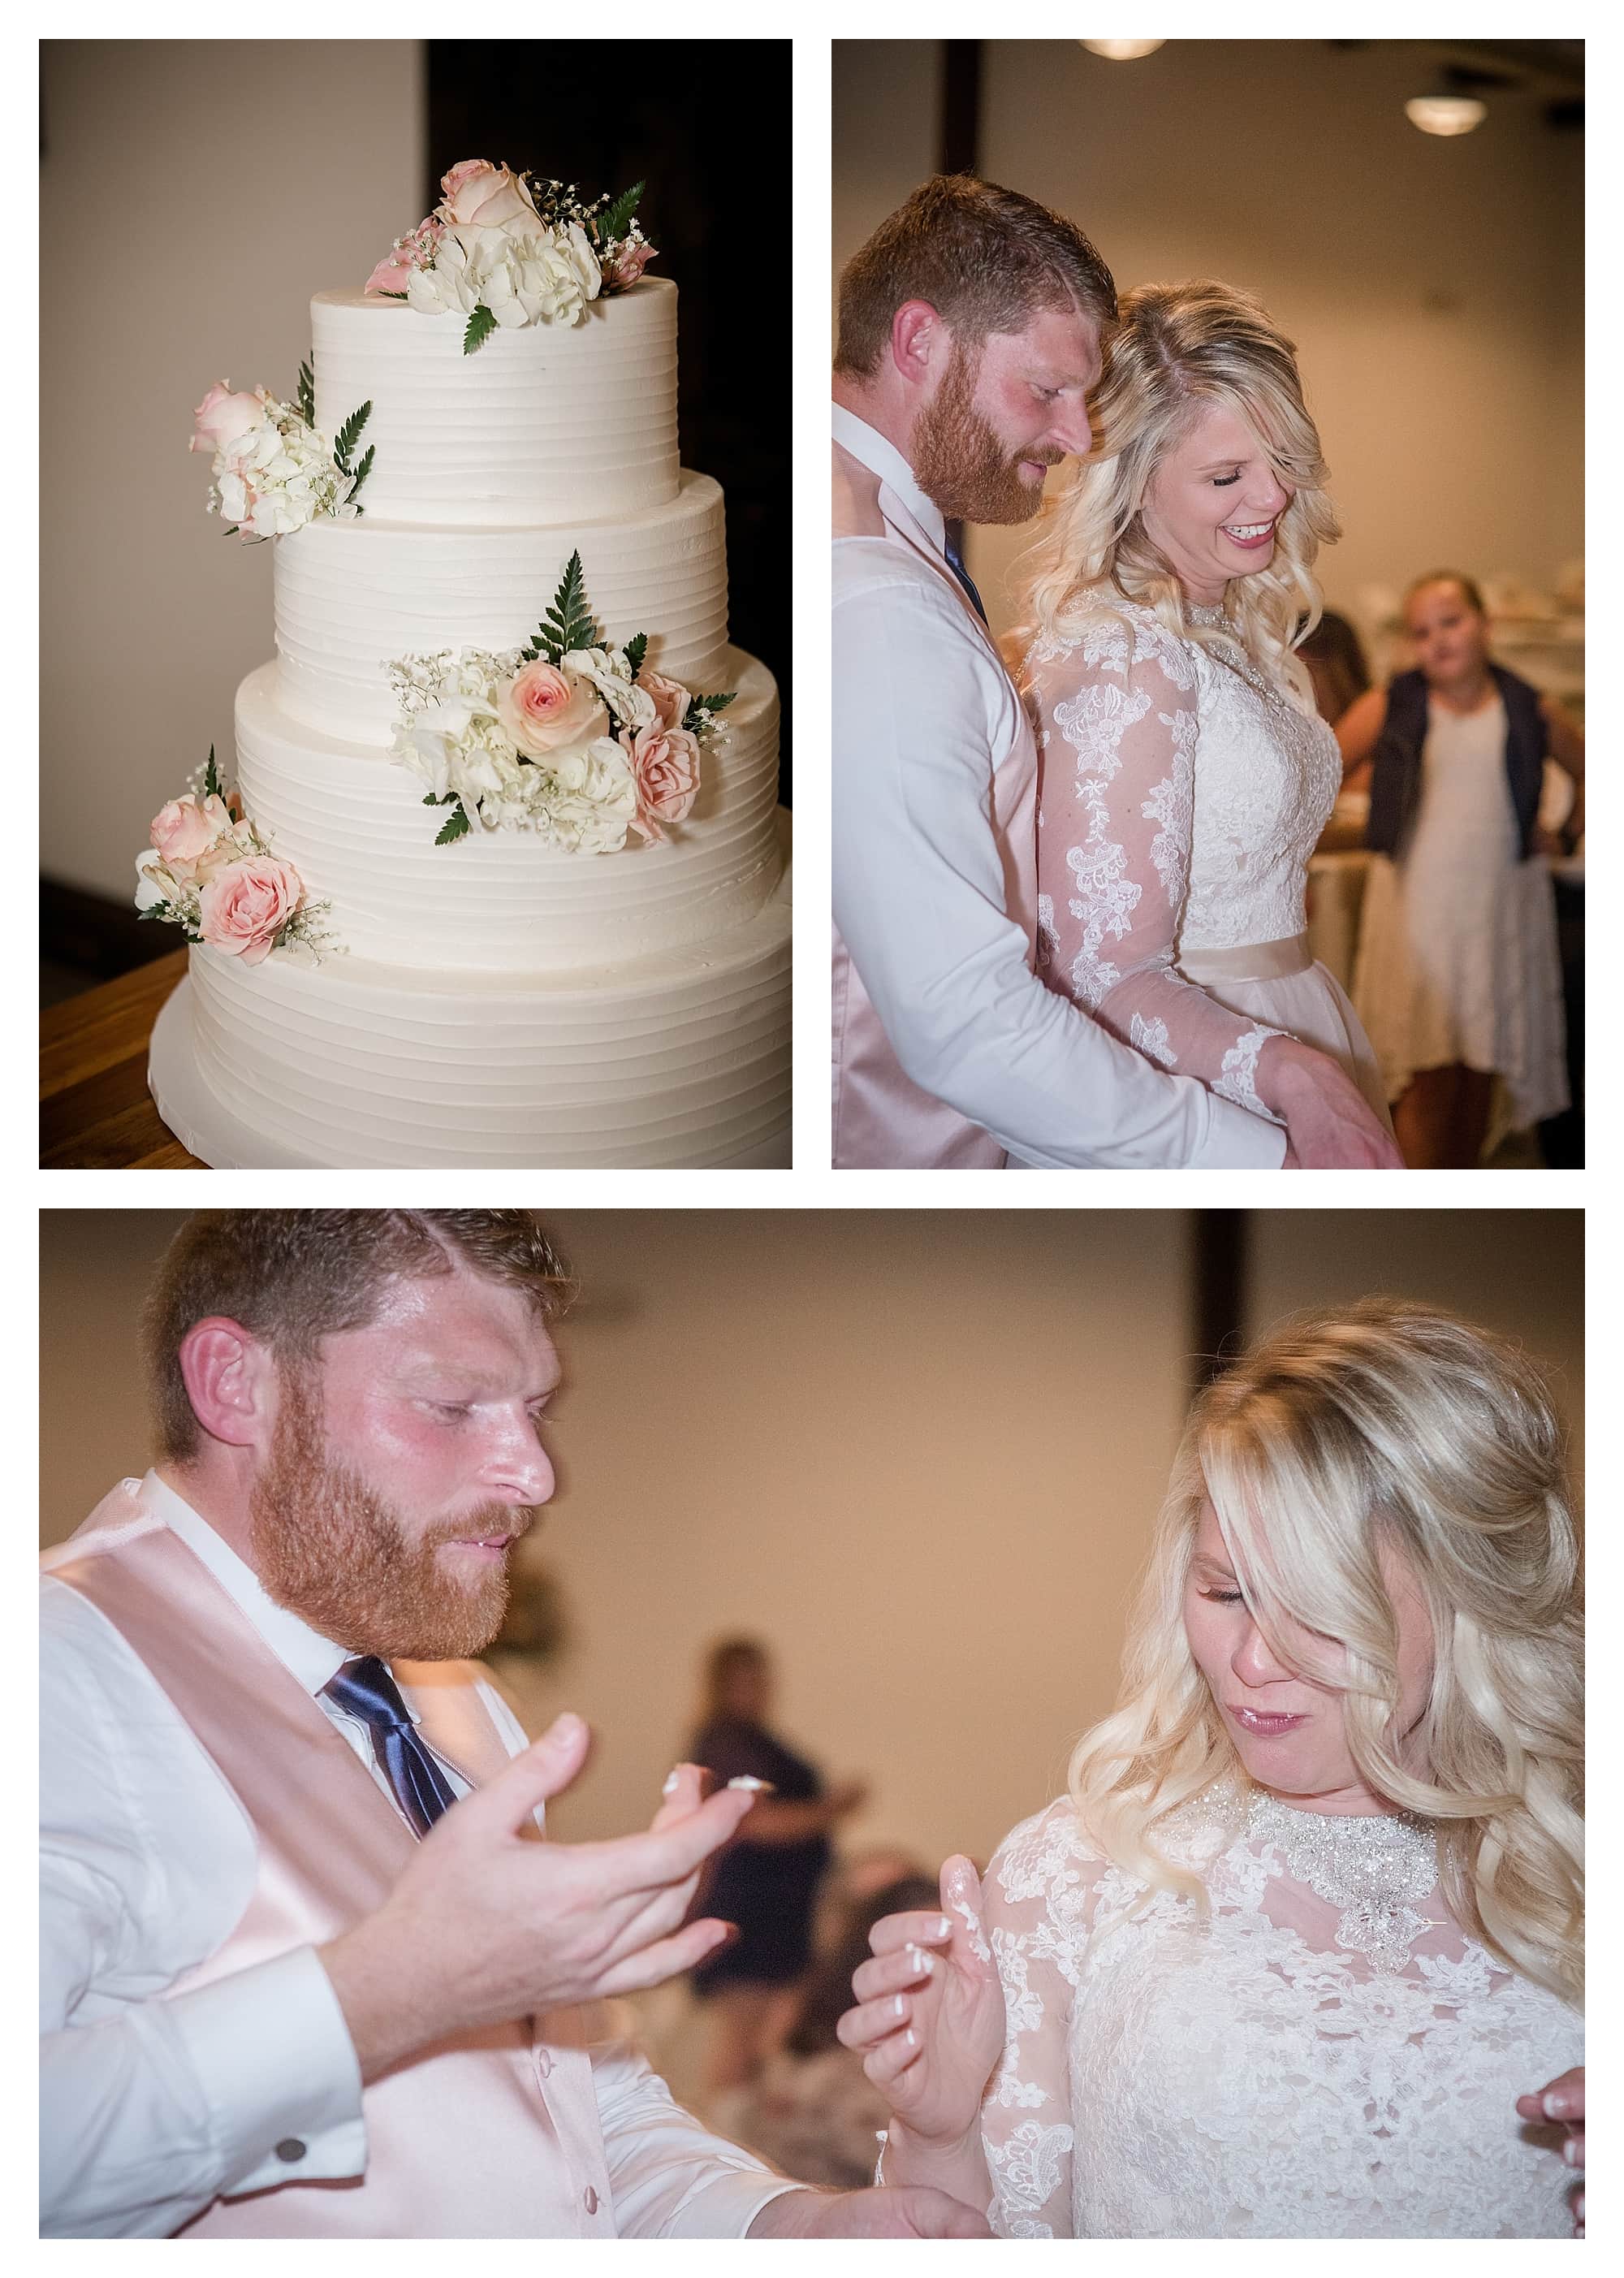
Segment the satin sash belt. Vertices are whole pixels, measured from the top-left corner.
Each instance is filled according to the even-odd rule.
[[[1224,949],[1218,948],[1180,953],[1176,968],[1188,980],[1201,986],[1280,979],[1308,970],[1314,963],[1306,931],[1292,936],[1261,944]]]

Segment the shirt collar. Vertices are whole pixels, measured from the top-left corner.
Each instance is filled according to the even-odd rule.
[[[945,552],[945,524],[942,512],[920,488],[907,460],[889,440],[844,406],[831,404],[834,440],[876,476],[896,494],[938,553]]]
[[[319,1693],[349,1656],[347,1649],[318,1634],[295,1614],[270,1598],[255,1572],[214,1529],[153,1470],[141,1481],[141,1493],[165,1522],[209,1569],[263,1641],[313,1696]]]

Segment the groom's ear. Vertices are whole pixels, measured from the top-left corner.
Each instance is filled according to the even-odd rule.
[[[950,353],[951,342],[948,329],[932,304],[921,300],[911,300],[901,305],[892,317],[891,352],[894,364],[904,382],[916,386],[926,384],[933,371],[944,363]]]

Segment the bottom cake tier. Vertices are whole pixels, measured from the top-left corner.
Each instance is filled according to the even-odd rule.
[[[336,957],[311,965],[278,954],[254,967],[204,945],[192,948],[189,975],[165,1005],[153,1035],[148,1081],[161,1118],[190,1151],[215,1167],[789,1167],[791,927],[789,817],[781,815],[784,876],[755,917],[705,943],[649,960],[557,976],[425,972]]]

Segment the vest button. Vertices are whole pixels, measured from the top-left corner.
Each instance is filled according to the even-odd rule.
[[[275,2156],[283,2162],[291,2164],[305,2159],[307,2152],[307,2145],[302,2140],[291,2137],[281,2140],[275,2145]]]
[[[595,2216],[599,2209],[599,2197],[594,2188],[589,2184],[583,2193],[583,2203],[589,2216]]]

